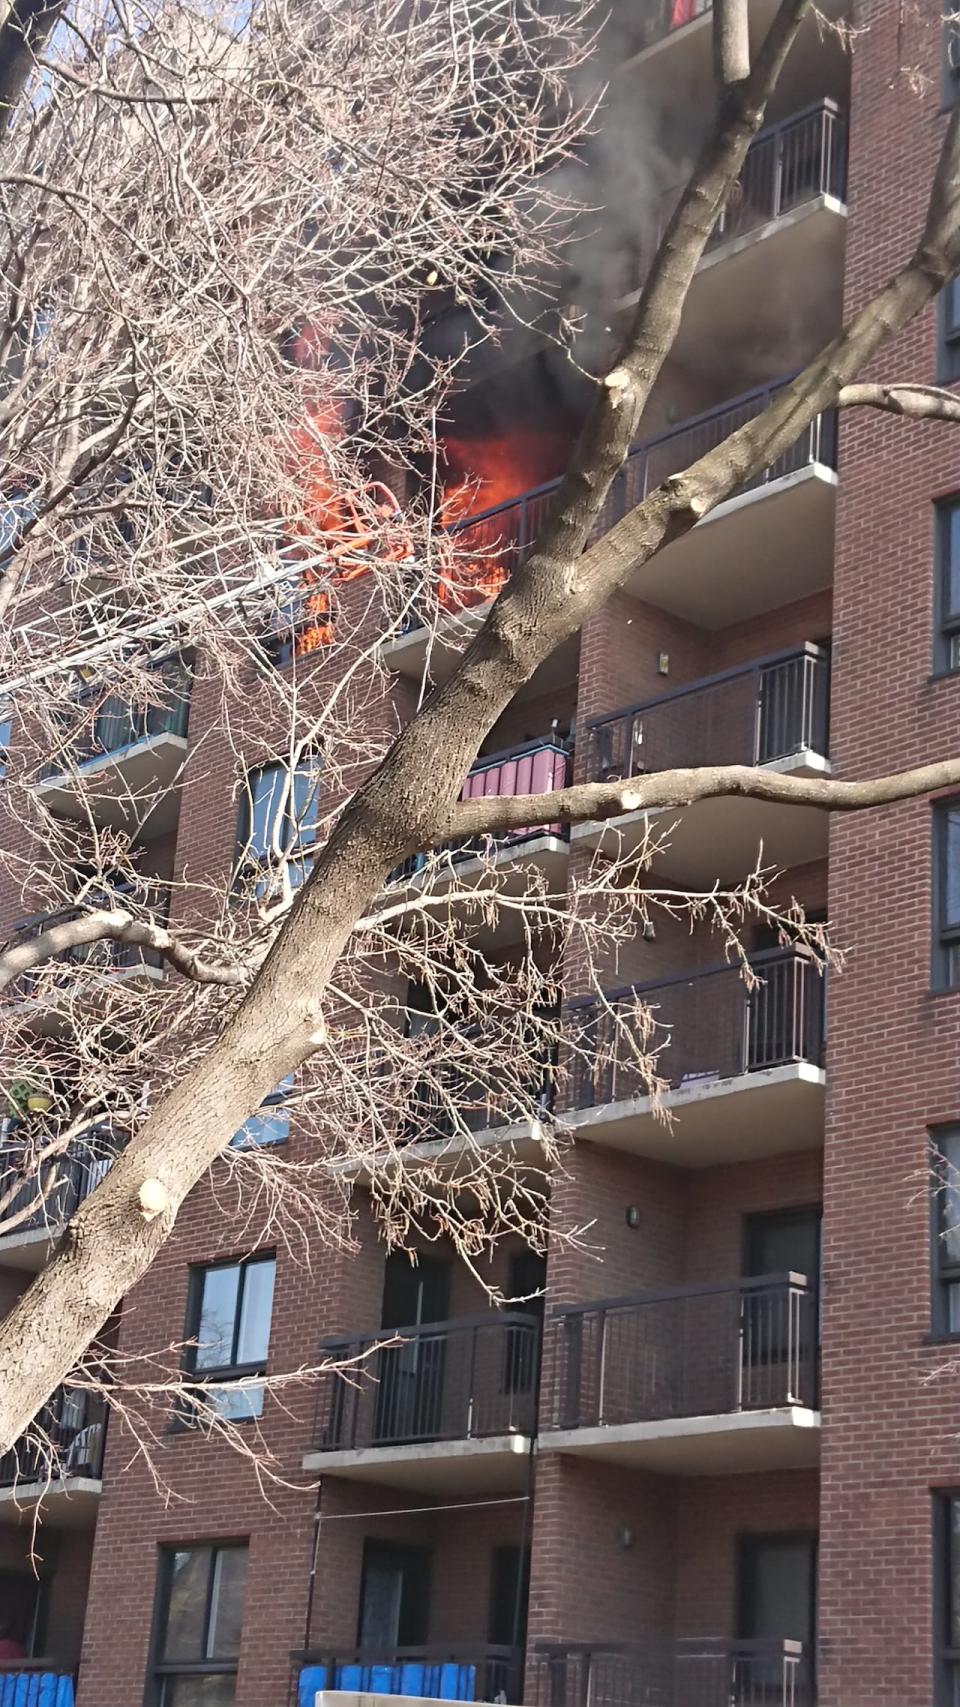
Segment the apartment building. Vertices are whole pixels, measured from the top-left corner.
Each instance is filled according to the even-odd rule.
[[[571,1707],[946,1707],[960,1700],[960,1426],[951,1356],[960,1328],[953,1192],[935,1189],[934,1157],[960,1163],[960,802],[945,798],[833,821],[814,809],[714,800],[684,811],[652,866],[657,882],[695,889],[740,880],[763,855],[782,870],[775,893],[826,919],[849,959],[827,989],[807,956],[753,934],[753,993],[706,933],[664,920],[622,948],[600,1005],[570,953],[563,1003],[584,1042],[557,1111],[573,1140],[553,1183],[552,1221],[591,1229],[581,1246],[555,1237],[545,1259],[513,1239],[499,1246],[489,1277],[516,1303],[501,1311],[440,1240],[411,1263],[384,1250],[357,1178],[358,1251],[318,1250],[308,1267],[282,1248],[249,1250],[209,1184],[195,1189],[163,1254],[111,1327],[122,1350],[164,1342],[217,1320],[223,1370],[254,1373],[364,1349],[399,1329],[402,1343],[378,1354],[376,1382],[324,1377],[317,1397],[271,1417],[270,1444],[284,1477],[265,1500],[248,1465],[222,1442],[180,1428],[163,1441],[176,1501],[159,1498],[149,1468],[93,1401],[51,1400],[63,1472],[39,1503],[25,1449],[0,1460],[0,1610],[30,1658],[0,1663],[0,1703],[82,1707],[314,1707],[328,1691]],[[738,761],[805,775],[877,776],[960,748],[960,463],[952,430],[854,414],[819,419],[766,475],[644,568],[508,709],[486,742],[469,786],[506,793],[677,765]],[[953,89],[938,4],[860,0],[853,52],[811,21],[794,50],[730,207],[697,272],[680,336],[604,521],[755,412],[903,257],[915,235]],[[146,867],[162,887],[179,873],[226,874],[238,840],[234,782],[211,683],[175,676],[166,712],[101,714],[86,769],[169,783],[201,737],[206,759],[154,817]],[[694,132],[710,91],[710,0],[644,0],[636,56],[618,72]],[[616,834],[618,848],[641,844],[638,816],[505,841],[496,859],[563,888]],[[953,289],[879,358],[877,376],[949,382],[960,376],[960,293]],[[656,1119],[611,1017],[640,989],[671,1028],[667,1125]],[[520,549],[535,533],[550,487],[539,485],[463,525]],[[0,1298],[13,1300],[43,1261],[49,1233],[28,1224],[0,1240]],[[414,622],[384,653],[401,705],[423,677],[427,634]],[[298,1147],[297,1126],[279,1095],[259,1116],[258,1140]],[[158,978],[148,955],[106,945],[116,977]],[[87,1163],[64,1184],[63,1219],[100,1176]],[[450,658],[472,612],[430,649],[435,675]],[[56,809],[71,812],[70,786],[54,772],[44,784]],[[105,783],[98,811],[122,812]],[[773,0],[753,0],[758,31]],[[11,928],[23,906],[1,897]]]

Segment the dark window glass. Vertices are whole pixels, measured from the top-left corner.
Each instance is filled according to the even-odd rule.
[[[952,6],[943,8],[947,15],[944,19],[944,43],[942,73],[942,101],[944,106],[952,106],[957,98],[960,75],[960,21],[948,14],[956,9]]]
[[[369,1658],[391,1658],[398,1647],[417,1647],[427,1641],[431,1556],[428,1549],[392,1545],[369,1538],[364,1543],[357,1645]]]
[[[933,980],[935,987],[946,989],[960,987],[960,801],[951,801],[937,807],[934,814],[934,908]]]
[[[160,1608],[155,1647],[156,1699],[160,1707],[225,1707],[234,1702],[244,1598],[247,1548],[243,1543],[163,1550],[160,1567]]]
[[[934,1509],[935,1565],[935,1623],[937,1643],[936,1660],[936,1707],[954,1707],[960,1697],[960,1494],[935,1495]]]
[[[960,668],[960,499],[952,499],[938,506],[935,555],[937,580],[936,591],[937,634],[935,663],[939,670],[952,670]]]
[[[934,1295],[933,1300],[934,1328],[939,1332],[960,1333],[960,1129],[932,1134],[932,1167],[931,1174],[934,1197],[932,1222]]]
[[[188,1368],[202,1375],[205,1386],[213,1389],[206,1398],[221,1414],[235,1421],[262,1414],[263,1388],[217,1385],[264,1372],[268,1354],[276,1262],[272,1255],[239,1263],[229,1263],[193,1270],[187,1336],[193,1343],[188,1352]]]
[[[280,1084],[275,1092],[265,1099],[258,1113],[250,1117],[232,1139],[231,1144],[234,1148],[252,1148],[282,1143],[288,1138],[290,1127],[290,1113],[286,1103],[294,1084],[295,1074],[289,1074]]]
[[[938,361],[938,379],[948,383],[960,378],[960,279],[951,282],[941,292],[938,305],[938,328],[939,338]]]
[[[306,760],[292,771],[279,763],[248,772],[238,828],[238,862],[240,874],[254,878],[254,894],[260,899],[279,889],[278,872],[284,868],[293,888],[301,885],[310,871],[318,814],[320,769],[317,760]]]

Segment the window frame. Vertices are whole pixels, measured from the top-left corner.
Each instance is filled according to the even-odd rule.
[[[275,1091],[263,1099],[257,1110],[248,1118],[231,1139],[230,1149],[242,1151],[274,1148],[289,1141],[290,1121],[289,1105],[294,1092],[296,1075],[292,1073],[285,1077]],[[249,1128],[276,1111],[286,1109],[286,1129],[282,1136],[259,1139],[249,1137]]]
[[[241,1329],[246,1278],[249,1269],[270,1264],[276,1281],[276,1252],[259,1253],[243,1258],[232,1257],[208,1263],[191,1265],[189,1274],[185,1338],[192,1343],[185,1345],[183,1356],[183,1369],[192,1377],[191,1385],[221,1387],[249,1376],[265,1376],[269,1361],[269,1343],[272,1327],[274,1293],[271,1297],[271,1307],[266,1352],[262,1358],[244,1363],[235,1362]],[[232,1328],[231,1349],[233,1361],[221,1365],[197,1367],[198,1341],[203,1305],[206,1276],[217,1271],[235,1268],[240,1272]],[[188,1407],[183,1407],[177,1420],[182,1428],[193,1426],[192,1415]],[[246,1415],[228,1419],[234,1424],[258,1421],[263,1409]]]
[[[941,110],[947,111],[956,104],[960,90],[960,21],[944,18],[942,27],[943,31],[941,67]]]
[[[253,879],[258,896],[262,884],[268,889],[271,873],[279,878],[280,871],[298,863],[305,868],[300,883],[306,880],[315,855],[321,766],[320,755],[309,752],[292,767],[285,759],[275,759],[248,768],[244,774],[237,821],[234,885],[239,886]],[[276,838],[276,849],[255,850],[252,845],[255,794],[252,780],[263,777],[268,773],[285,780],[281,806],[271,809],[268,840],[273,841],[277,820],[283,828]],[[300,775],[312,776],[314,783],[309,795],[310,817],[299,820],[294,816],[296,779]]]
[[[960,1339],[960,1327],[951,1330],[949,1300],[951,1286],[960,1286],[960,1259],[952,1260],[946,1255],[945,1232],[945,1207],[947,1200],[948,1166],[953,1167],[944,1151],[944,1143],[952,1138],[960,1140],[960,1124],[931,1128],[928,1134],[930,1149],[930,1264],[931,1286],[931,1330],[936,1338]],[[960,1189],[960,1158],[955,1166],[956,1186]]]
[[[939,294],[937,305],[937,378],[939,383],[952,384],[960,379],[960,275],[947,283]]]
[[[935,574],[935,669],[937,674],[960,674],[960,607],[955,613],[951,608],[950,587],[952,556],[950,544],[953,516],[960,513],[960,492],[937,501],[935,508],[935,529],[934,552]],[[960,334],[958,334],[958,353],[960,353]]]
[[[931,840],[933,921],[931,965],[931,987],[936,994],[960,990],[960,917],[953,923],[947,921],[945,915],[948,870],[949,824],[951,813],[960,817],[960,795],[934,802]],[[956,962],[956,972],[951,972],[951,962]]]
[[[960,1672],[960,1649],[950,1643],[951,1596],[951,1560],[953,1535],[952,1506],[960,1504],[960,1489],[953,1487],[933,1490],[932,1533],[934,1624],[934,1700],[938,1707],[951,1707],[955,1699],[955,1685]]]
[[[144,1699],[145,1707],[165,1707],[168,1680],[175,1682],[176,1678],[213,1675],[237,1677],[241,1653],[225,1659],[201,1659],[194,1661],[163,1661],[162,1654],[167,1628],[172,1588],[172,1568],[175,1555],[210,1549],[211,1563],[205,1586],[202,1647],[207,1648],[217,1562],[222,1553],[243,1550],[249,1567],[249,1537],[232,1537],[212,1539],[196,1539],[179,1543],[163,1543],[158,1547],[150,1651],[150,1665]],[[244,1605],[241,1609],[241,1641],[243,1619]]]

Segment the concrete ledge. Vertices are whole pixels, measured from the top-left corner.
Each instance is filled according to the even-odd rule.
[[[389,1695],[348,1691],[320,1690],[315,1693],[312,1707],[436,1707],[436,1698]],[[483,1702],[472,1703],[470,1707],[487,1707]]]
[[[15,1486],[0,1489],[0,1525],[33,1523],[38,1513],[41,1523],[52,1528],[76,1528],[89,1527],[95,1524],[103,1483],[95,1478],[67,1475],[47,1482],[37,1483],[22,1482]]]
[[[410,1490],[437,1493],[490,1492],[523,1488],[527,1480],[532,1443],[529,1436],[510,1433],[496,1436],[376,1447],[350,1448],[306,1453],[301,1466],[309,1472]]]
[[[663,1097],[663,1108],[674,1117],[671,1123],[654,1115],[650,1097],[638,1097],[582,1110],[569,1110],[558,1117],[558,1125],[578,1140],[591,1141],[680,1166],[697,1168],[823,1146],[826,1072],[810,1063],[800,1062],[735,1076],[699,1079],[670,1091]]]
[[[558,1452],[674,1475],[737,1473],[808,1466],[819,1461],[820,1412],[797,1406],[777,1408],[546,1432],[539,1437],[538,1448],[541,1453]]]

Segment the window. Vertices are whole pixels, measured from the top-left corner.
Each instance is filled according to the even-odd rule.
[[[960,800],[952,800],[934,808],[933,873],[934,909],[933,982],[936,989],[952,989],[960,986]]]
[[[262,898],[278,888],[278,869],[285,867],[293,886],[298,887],[310,872],[318,812],[319,790],[319,765],[317,759],[308,759],[296,766],[292,773],[287,765],[275,764],[248,772],[238,828],[238,876],[255,877],[254,894]]]
[[[221,1415],[234,1421],[260,1416],[263,1404],[263,1387],[218,1386],[264,1372],[268,1355],[275,1273],[275,1257],[269,1256],[193,1269],[186,1336],[194,1343],[188,1348],[187,1367],[213,1389],[207,1400]]]
[[[934,1555],[935,1561],[934,1608],[937,1649],[936,1658],[937,1686],[935,1696],[938,1707],[952,1707],[957,1700],[960,1689],[960,1494],[935,1495],[934,1518]]]
[[[158,1607],[155,1647],[155,1707],[230,1707],[236,1696],[236,1678],[242,1621],[247,1557],[246,1543],[161,1550]]]
[[[13,719],[11,715],[0,712],[0,780],[6,776],[7,762],[13,727]]]
[[[954,498],[937,506],[935,548],[936,584],[935,593],[936,625],[935,667],[940,671],[960,670],[960,498]]]
[[[941,90],[942,106],[949,107],[956,103],[960,74],[960,20],[947,13],[943,25],[944,33]]]
[[[937,1131],[931,1134],[931,1175],[932,1207],[931,1222],[933,1295],[932,1302],[933,1326],[937,1333],[960,1333],[960,1128]]]
[[[938,380],[948,383],[960,379],[960,279],[955,279],[942,290],[938,303],[938,360],[937,364]]]
[[[275,1091],[264,1100],[258,1113],[250,1117],[234,1136],[231,1142],[233,1148],[244,1149],[268,1146],[285,1142],[289,1135],[290,1125],[290,1114],[287,1100],[294,1084],[295,1074],[290,1074],[282,1080]]]

